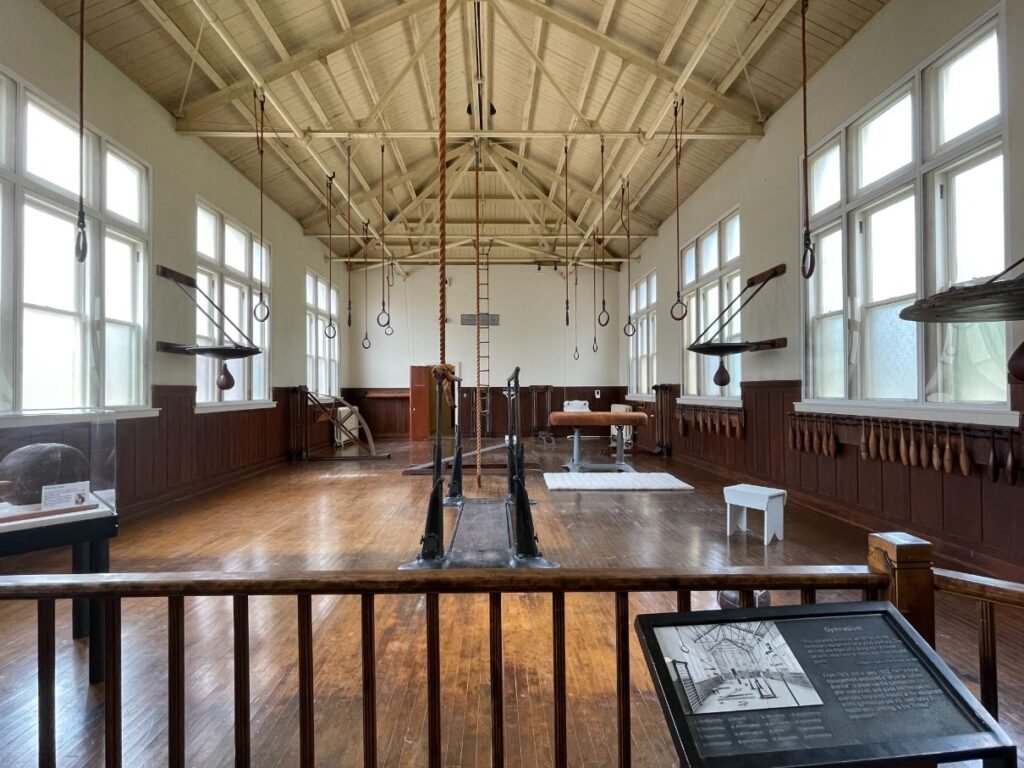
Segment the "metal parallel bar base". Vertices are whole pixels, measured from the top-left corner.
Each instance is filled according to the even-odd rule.
[[[562,467],[572,473],[583,472],[635,472],[634,468],[625,461],[624,435],[624,426],[616,426],[616,454],[615,461],[610,463],[586,463],[581,460],[581,431],[579,427],[574,427],[572,457],[571,461]]]

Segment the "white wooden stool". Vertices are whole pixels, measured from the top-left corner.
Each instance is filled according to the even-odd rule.
[[[747,529],[747,508],[764,510],[764,545],[771,543],[773,536],[780,541],[784,539],[784,508],[787,494],[785,490],[769,488],[746,484],[741,484],[723,488],[727,511],[727,535],[731,536],[735,531]],[[739,509],[734,518],[732,509],[735,505]]]

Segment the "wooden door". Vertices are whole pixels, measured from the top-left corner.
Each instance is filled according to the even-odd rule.
[[[412,441],[429,439],[432,432],[431,417],[431,402],[434,390],[431,366],[410,366],[409,408],[409,439]]]

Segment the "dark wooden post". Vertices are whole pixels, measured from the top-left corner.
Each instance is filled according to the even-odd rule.
[[[935,607],[932,545],[926,540],[902,532],[870,533],[868,553],[868,565],[874,571],[887,574],[890,580],[888,587],[881,590],[879,597],[892,603],[929,644],[935,646]]]

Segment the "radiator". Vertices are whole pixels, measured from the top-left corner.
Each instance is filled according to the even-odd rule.
[[[612,404],[610,408],[611,412],[630,412],[633,410],[632,406],[624,404]],[[623,436],[625,441],[631,443],[633,439],[633,427],[629,426],[625,426],[623,429]],[[617,438],[617,428],[613,426],[614,427],[610,427],[610,434],[612,438]]]
[[[349,407],[338,406],[336,410],[336,420],[354,435],[359,438],[359,422],[356,416],[357,409]],[[343,446],[352,442],[342,429],[334,426],[334,441],[337,446]]]

